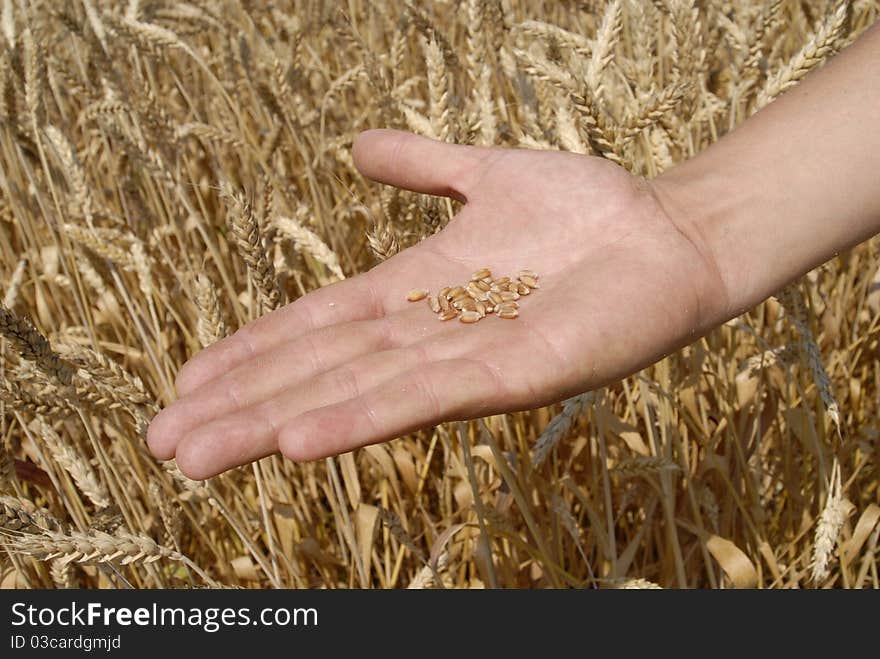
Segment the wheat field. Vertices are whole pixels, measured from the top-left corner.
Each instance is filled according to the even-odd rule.
[[[353,168],[353,136],[367,127],[397,127],[452,142],[573,151],[607,158],[649,179],[708,146],[853,41],[880,13],[876,0],[582,0],[256,1],[246,0],[2,0],[0,81],[0,586],[16,588],[281,588],[685,588],[878,588],[880,362],[880,242],[868,242],[831,261],[776,296],[677,353],[617,384],[541,409],[436,427],[320,462],[297,464],[275,456],[198,483],[150,457],[143,438],[151,416],[174,399],[174,375],[190,356],[258,316],[331,282],[358,274],[442,228],[456,209],[446,201],[371,184]]]

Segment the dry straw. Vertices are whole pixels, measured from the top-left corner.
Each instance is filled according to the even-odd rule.
[[[27,266],[27,262],[26,258],[21,258],[18,262],[9,282],[2,302],[2,306],[9,310],[13,310],[19,298],[20,289],[23,283],[25,271]]]
[[[261,314],[337,280],[354,277],[446,227],[458,203],[369,182],[355,170],[351,147],[360,129],[380,126],[405,128],[458,143],[565,150],[602,157],[648,179],[695,155],[806,77],[878,19],[877,1],[590,0],[557,11],[521,0],[351,2],[344,13],[319,0],[236,3],[234,11],[218,11],[213,3],[24,3],[2,0],[0,66],[0,374],[0,554],[7,557],[3,575],[29,587],[98,587],[111,582],[149,588],[208,585],[316,588],[623,586],[800,588],[812,585],[879,588],[872,435],[879,389],[876,373],[877,244],[856,248],[784,294],[629,378],[549,408],[492,416],[462,433],[470,452],[441,424],[331,461],[301,464],[273,458],[204,482],[190,481],[172,462],[157,464],[143,441],[150,418],[175,398],[174,378],[189,357]],[[529,348],[518,339],[534,328],[525,315],[545,307],[540,279],[498,284],[465,274],[455,295],[433,289],[406,311],[448,319],[433,329],[469,333],[475,340],[490,326],[513,359]],[[621,349],[616,337],[605,337],[586,363],[557,365],[581,374]],[[847,433],[828,437],[817,409]],[[796,349],[806,380],[787,377]],[[549,402],[561,392],[542,390],[536,378],[531,396]],[[399,302],[411,288],[439,281],[400,281]]]
[[[843,498],[840,464],[835,460],[827,489],[826,500],[816,527],[811,565],[811,579],[816,582],[823,582],[828,576],[828,568],[832,555],[851,504]]]

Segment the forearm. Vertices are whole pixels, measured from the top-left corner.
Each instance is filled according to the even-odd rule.
[[[857,42],[701,154],[658,177],[654,182],[657,193],[673,220],[705,249],[708,257],[716,266],[728,298],[710,309],[707,324],[716,324],[747,310],[800,275],[880,231],[880,25],[874,25]]]

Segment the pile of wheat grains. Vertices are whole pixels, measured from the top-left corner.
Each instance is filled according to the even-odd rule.
[[[490,268],[482,268],[472,274],[469,280],[464,284],[444,287],[435,295],[430,295],[427,289],[412,289],[407,296],[407,301],[414,302],[426,299],[429,307],[442,322],[457,318],[463,323],[474,324],[492,313],[503,319],[516,319],[519,314],[519,305],[517,301],[539,287],[537,274],[530,270],[523,270],[513,279],[508,276],[493,278]]]
[[[862,244],[749,312],[633,376],[550,407],[431,428],[321,462],[299,464],[272,457],[199,483],[149,455],[142,438],[152,415],[175,399],[174,378],[189,357],[260,316],[327,284],[357,275],[441,230],[456,212],[456,202],[367,182],[353,166],[351,143],[363,128],[396,127],[448,142],[568,151],[606,159],[650,179],[707,147],[858,37],[878,16],[878,0],[461,0],[348,1],[276,0],[270,3],[221,0],[0,2],[0,586],[31,587],[430,587],[877,587],[880,582],[880,421],[880,243]],[[427,304],[437,313],[472,320],[484,305],[502,318],[524,313],[534,298],[506,299],[531,292],[488,273],[432,296]]]

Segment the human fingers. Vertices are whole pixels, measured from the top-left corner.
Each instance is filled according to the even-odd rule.
[[[339,323],[378,318],[385,314],[383,301],[376,288],[373,275],[366,273],[353,278],[322,287],[271,313],[261,317],[238,330],[232,335],[208,347],[191,358],[179,371],[175,383],[178,395],[182,397],[234,368],[282,342],[291,340],[308,332]]]
[[[390,439],[446,420],[478,417],[517,403],[517,398],[508,395],[503,376],[491,366],[476,358],[456,358],[419,365],[351,398],[305,412],[278,428],[278,446],[281,454],[298,461],[312,460],[349,451],[356,448]]]
[[[481,339],[456,336],[450,332],[414,345],[368,354],[293,386],[262,402],[216,418],[191,430],[180,441],[176,448],[176,459],[183,472],[194,478],[203,478],[214,475],[232,467],[266,456],[278,450],[278,430],[304,413],[359,396],[416,368],[429,367],[432,362],[459,358],[468,352],[479,352]]]
[[[356,167],[366,176],[376,181],[418,192],[456,198],[461,201],[466,201],[473,182],[491,153],[490,149],[446,143],[403,131],[384,129],[375,129],[358,134],[353,147],[353,156]]]
[[[251,407],[281,392],[369,353],[409,345],[444,330],[444,325],[440,323],[425,308],[412,308],[373,320],[351,322],[323,327],[269,349],[242,363],[179,399],[161,411],[151,423],[146,436],[150,449],[160,459],[170,459],[181,438],[192,430],[217,418]]]

